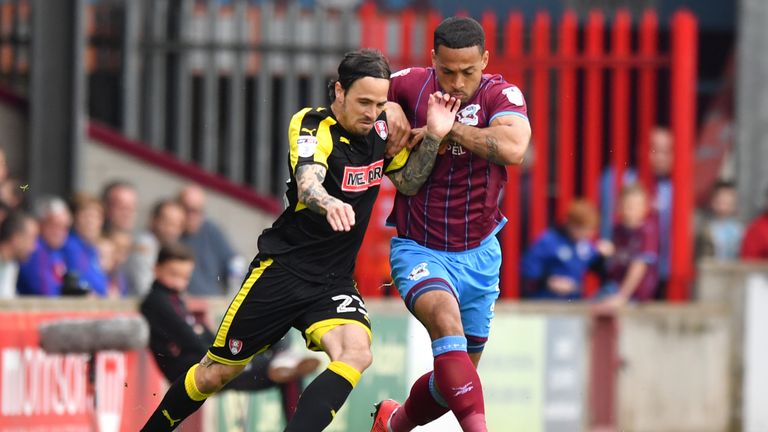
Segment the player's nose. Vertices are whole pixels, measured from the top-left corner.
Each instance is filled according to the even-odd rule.
[[[464,87],[465,82],[464,81],[463,76],[462,78],[459,74],[455,79],[453,85],[456,90],[462,90]]]

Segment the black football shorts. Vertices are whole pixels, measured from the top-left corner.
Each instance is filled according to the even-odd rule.
[[[209,348],[208,356],[217,362],[230,365],[248,364],[253,356],[262,352],[278,341],[293,327],[301,331],[309,349],[317,351],[323,350],[321,339],[327,332],[338,326],[346,324],[361,325],[371,338],[371,325],[364,302],[352,280],[331,280],[327,283],[312,282],[301,278],[270,258],[264,259],[257,258],[252,264],[250,270],[239,291],[229,306],[221,322],[213,345]]]

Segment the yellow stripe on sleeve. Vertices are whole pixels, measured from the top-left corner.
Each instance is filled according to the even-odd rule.
[[[387,165],[385,169],[385,173],[389,173],[403,168],[407,162],[410,154],[410,149],[404,147]]]

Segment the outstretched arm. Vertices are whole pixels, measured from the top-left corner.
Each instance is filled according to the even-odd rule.
[[[415,195],[426,180],[432,170],[440,143],[440,140],[434,134],[425,134],[420,144],[412,151],[406,164],[402,169],[389,175],[390,179],[400,193],[410,196]]]
[[[454,124],[447,138],[456,142],[469,151],[494,163],[501,165],[517,165],[521,164],[530,140],[531,134],[530,124],[526,119],[513,115],[508,115],[495,119],[488,128],[480,128],[464,125],[458,122]]]
[[[426,128],[422,131],[414,131],[414,141],[421,139],[421,143],[411,154],[405,166],[400,170],[388,175],[398,191],[405,195],[415,195],[426,180],[432,170],[440,143],[445,135],[449,133],[450,129],[453,124],[461,102],[455,98],[437,92],[429,96]]]
[[[334,231],[349,231],[355,223],[355,215],[352,206],[328,194],[328,193],[322,185],[326,174],[326,168],[319,164],[306,164],[298,167],[295,175],[297,183],[298,197],[299,201],[303,203],[311,210],[325,216]]]

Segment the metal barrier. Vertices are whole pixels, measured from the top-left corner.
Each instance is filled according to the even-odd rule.
[[[530,171],[530,202],[522,204],[520,193],[521,171],[515,167],[508,170],[510,180],[502,205],[505,214],[511,216],[503,233],[504,263],[502,278],[503,296],[518,296],[518,270],[522,232],[519,214],[529,213],[527,239],[531,240],[562,216],[574,195],[582,195],[596,203],[602,199],[598,186],[604,166],[612,167],[615,179],[621,179],[631,161],[636,161],[641,179],[647,183],[651,177],[646,158],[650,131],[661,114],[668,116],[675,141],[672,271],[669,290],[669,299],[686,300],[693,274],[691,230],[693,203],[691,190],[693,141],[695,132],[696,20],[690,12],[678,11],[670,24],[670,47],[665,53],[659,50],[658,18],[653,10],[645,12],[633,28],[632,18],[626,10],[618,11],[606,33],[605,14],[594,9],[580,27],[575,12],[567,11],[554,26],[549,13],[539,12],[527,30],[521,13],[513,13],[504,18],[486,12],[480,20],[486,32],[490,60],[487,72],[500,73],[523,89],[527,97],[533,133],[533,165]],[[398,68],[430,64],[429,47],[413,50],[431,39],[433,31],[442,18],[434,12],[419,16],[407,10],[398,16],[382,15],[371,2],[360,9],[363,44],[382,49]],[[662,113],[661,103],[669,98],[669,113]],[[669,80],[669,90],[661,86],[660,78]],[[633,31],[638,41],[637,50],[632,47]],[[386,38],[387,34],[398,35],[395,43]],[[609,35],[610,49],[606,50],[605,33]],[[580,50],[578,41],[581,34],[584,42]],[[552,50],[554,36],[556,49]]]

